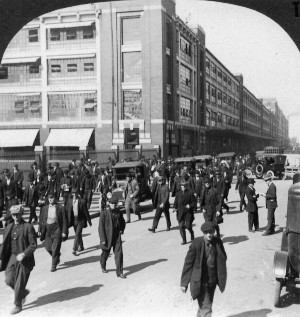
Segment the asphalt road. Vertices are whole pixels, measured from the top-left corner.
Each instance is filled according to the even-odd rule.
[[[24,306],[20,316],[64,317],[69,316],[94,316],[111,317],[118,316],[127,317],[158,316],[169,317],[196,316],[197,302],[192,302],[189,291],[185,294],[181,293],[179,285],[182,267],[189,244],[182,246],[175,213],[171,213],[172,230],[167,233],[165,219],[161,218],[157,232],[153,234],[147,230],[151,226],[154,213],[149,204],[142,204],[142,221],[138,221],[136,216],[132,215],[132,223],[128,224],[123,236],[124,270],[127,279],[116,278],[115,266],[113,254],[109,257],[107,264],[108,274],[103,274],[100,269],[99,259],[100,255],[98,231],[98,217],[93,218],[93,226],[84,230],[84,240],[85,250],[77,257],[71,253],[74,236],[72,229],[69,238],[62,246],[61,262],[56,272],[50,273],[51,259],[40,242],[35,254],[36,265],[30,276],[28,287],[31,291]],[[275,250],[280,250],[282,232],[286,222],[287,194],[292,180],[275,181],[278,191],[278,200],[279,206],[276,211],[276,234],[271,236],[262,236],[263,232],[249,233],[247,223],[247,212],[239,212],[239,197],[232,186],[229,196],[230,213],[224,215],[224,223],[220,226],[223,241],[228,257],[227,265],[228,271],[227,285],[224,294],[216,290],[213,308],[213,317],[285,316],[289,317],[300,316],[300,293],[287,293],[284,288],[282,293],[283,307],[277,309],[273,306],[275,283],[273,272],[273,259]],[[0,316],[8,316],[13,306],[13,293],[4,282],[5,274],[0,272]],[[258,200],[260,229],[267,225],[267,215],[264,198]],[[201,236],[200,227],[203,222],[203,213],[196,213],[194,224],[195,236]],[[266,192],[266,186],[262,180],[257,180],[255,186],[258,192]],[[92,215],[97,216],[96,198],[92,207]],[[0,243],[4,231],[0,231]]]

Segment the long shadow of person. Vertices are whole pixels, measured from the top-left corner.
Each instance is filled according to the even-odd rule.
[[[258,310],[248,311],[232,315],[228,315],[225,317],[265,317],[273,310],[269,309],[262,309]]]
[[[226,237],[223,239],[222,240],[223,243],[227,243],[231,245],[236,244],[247,241],[248,240],[249,240],[248,236],[244,235],[240,235],[242,236],[238,236]]]
[[[60,291],[45,295],[38,298],[34,301],[25,305],[25,308],[23,305],[23,310],[54,303],[56,302],[60,302],[72,300],[80,297],[87,296],[99,290],[104,285],[100,284],[96,284],[89,287],[77,287]]]
[[[134,265],[124,268],[124,270],[129,271],[126,274],[127,277],[129,275],[135,273],[144,269],[152,265],[158,264],[158,263],[167,261],[167,259],[160,259],[158,260],[145,262]]]
[[[78,258],[75,260],[71,261],[67,261],[63,263],[61,263],[61,265],[56,268],[60,270],[65,269],[71,267],[72,267],[84,264],[98,262],[98,260],[100,264],[100,255],[95,256],[87,257]]]

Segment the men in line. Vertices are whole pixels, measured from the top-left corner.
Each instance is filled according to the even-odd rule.
[[[34,180],[29,178],[28,179],[27,181],[28,183],[25,189],[24,196],[24,200],[25,206],[29,207],[30,210],[29,223],[33,222],[37,222],[36,207],[37,209],[39,197],[38,189],[37,185],[34,185]]]
[[[177,211],[177,219],[179,224],[179,228],[182,239],[181,245],[187,244],[186,238],[186,234],[185,229],[189,231],[191,236],[191,240],[194,240],[194,233],[192,227],[192,223],[194,219],[194,210],[196,203],[195,199],[194,194],[188,187],[188,183],[184,180],[182,180],[181,185],[181,190],[176,195],[174,203],[174,210],[173,212]]]
[[[12,179],[15,181],[17,189],[17,197],[19,200],[19,202],[22,202],[23,200],[23,189],[22,191],[24,177],[23,174],[23,172],[19,169],[18,164],[14,164],[13,168],[13,172]]]
[[[87,227],[87,222],[91,227],[92,225],[91,219],[88,210],[86,201],[80,197],[77,188],[72,188],[72,195],[70,195],[66,204],[65,211],[67,219],[67,228],[73,227],[74,229],[75,235],[72,253],[76,256],[80,252],[84,250],[84,247],[82,237],[82,230]]]
[[[38,232],[41,241],[45,241],[45,247],[47,251],[52,257],[52,261],[51,272],[55,272],[60,261],[60,253],[61,245],[62,241],[66,239],[67,235],[67,229],[66,218],[62,206],[56,202],[55,195],[51,192],[48,196],[49,203],[42,208],[41,213],[39,219],[39,232]]]
[[[156,208],[156,212],[154,217],[153,222],[152,228],[147,229],[154,233],[157,227],[162,214],[163,212],[164,214],[166,219],[167,227],[166,231],[170,231],[171,225],[169,209],[170,207],[169,200],[169,196],[170,194],[168,185],[166,182],[166,178],[162,176],[158,176],[158,184],[153,200],[153,207]]]
[[[259,230],[259,222],[258,211],[257,200],[259,196],[256,192],[254,186],[255,180],[249,177],[248,182],[248,186],[246,190],[246,195],[248,202],[246,209],[248,213],[248,228],[249,232],[254,232]],[[253,227],[254,225],[254,229],[253,231]]]
[[[190,284],[190,289],[193,300],[197,299],[199,307],[197,316],[201,317],[203,316],[210,317],[212,312],[212,307],[215,290],[217,285],[222,293],[225,290],[227,275],[226,261],[227,257],[222,241],[214,235],[216,224],[210,221],[206,221],[201,227],[204,236],[196,238],[191,244],[185,259],[181,277],[181,292],[186,293],[188,285]]]
[[[136,178],[133,178],[132,174],[128,173],[127,172],[126,179],[127,182],[124,193],[125,197],[125,206],[126,214],[127,218],[126,223],[130,223],[131,221],[131,215],[130,217],[131,210],[138,216],[138,220],[141,220],[141,216],[139,208],[140,194],[140,188]]]
[[[29,291],[26,287],[30,274],[35,264],[34,256],[33,254],[37,246],[36,237],[36,233],[33,226],[25,222],[22,217],[23,211],[23,207],[19,205],[11,207],[11,214],[14,221],[6,227],[3,238],[3,242],[0,248],[0,271],[5,271],[5,283],[14,290],[15,296],[14,302],[15,306],[11,312],[11,314],[16,314],[22,311],[22,305],[26,297],[29,293]]]
[[[266,207],[268,211],[267,221],[268,221],[264,236],[271,235],[275,233],[275,211],[278,205],[277,204],[277,190],[275,185],[273,182],[273,176],[271,173],[267,173],[267,174],[264,178],[265,181],[268,187],[266,194],[262,193],[261,195],[266,198]]]
[[[102,251],[100,258],[100,262],[101,268],[103,273],[108,273],[106,267],[106,263],[112,247],[115,255],[116,273],[118,277],[123,278],[127,278],[123,273],[123,256],[122,241],[121,236],[124,232],[126,226],[125,221],[123,217],[123,213],[116,207],[118,201],[113,195],[109,201],[109,205],[106,209],[102,211],[100,215],[98,231],[100,239],[100,247]]]
[[[221,211],[217,210],[217,207],[220,203],[219,197],[215,188],[212,188],[211,179],[207,176],[205,176],[203,182],[204,182],[204,186],[202,194],[200,201],[200,209],[202,209],[205,222],[209,221],[214,223],[216,224],[215,229],[217,232],[217,236],[220,237],[220,232],[219,227],[217,224],[217,218],[220,214],[220,212]]]

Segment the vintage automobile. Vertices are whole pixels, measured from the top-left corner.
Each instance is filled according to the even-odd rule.
[[[224,160],[230,163],[231,162],[235,159],[236,155],[236,153],[234,152],[227,152],[225,153],[221,153],[216,156],[217,159]]]
[[[119,204],[124,204],[125,200],[125,196],[124,194],[126,183],[126,174],[131,173],[135,175],[139,174],[139,184],[141,189],[139,198],[141,203],[142,202],[152,198],[150,188],[148,184],[149,177],[149,173],[148,169],[146,165],[140,161],[130,161],[128,162],[122,162],[115,164],[112,168],[114,178],[118,187],[112,190],[112,196],[116,196],[119,200]]]
[[[286,159],[285,170],[283,179],[289,178],[293,178],[293,177],[296,173],[300,172],[300,154],[298,153],[289,153],[285,154],[287,158]]]
[[[281,180],[284,176],[285,169],[286,155],[280,154],[264,154],[262,159],[258,161],[254,169],[254,172],[257,178],[259,179],[263,178],[264,174],[268,172],[268,171],[272,171],[275,177],[277,177]]]
[[[295,287],[300,288],[300,281],[299,277],[300,267],[300,211],[300,180],[299,173],[294,175],[293,182],[295,183],[289,188],[288,195],[286,229],[283,231],[281,247],[281,251],[276,251],[274,256],[273,271],[276,279],[275,282],[275,289],[274,306],[279,307],[281,303],[280,298],[280,294],[283,287],[288,291]]]

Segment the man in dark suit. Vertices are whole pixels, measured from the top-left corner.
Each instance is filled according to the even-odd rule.
[[[29,207],[30,210],[29,223],[37,221],[36,208],[38,205],[39,195],[37,186],[33,184],[34,180],[29,178],[28,181],[27,179],[28,184],[25,189],[24,196],[24,198],[25,206]]]
[[[124,219],[123,214],[116,206],[118,202],[116,198],[112,196],[109,201],[109,205],[106,209],[102,211],[100,215],[98,231],[100,239],[100,247],[102,251],[100,258],[100,262],[101,268],[103,273],[109,273],[106,269],[106,262],[110,253],[112,247],[115,255],[116,270],[117,277],[126,278],[126,277],[123,273],[123,253],[121,236],[124,232],[126,224]]]
[[[45,247],[47,251],[52,257],[52,263],[51,272],[55,272],[56,268],[60,261],[60,253],[61,245],[62,241],[66,239],[67,235],[67,229],[65,213],[61,205],[56,203],[55,199],[54,194],[50,193],[48,196],[49,204],[44,206],[41,211],[39,219],[39,228],[38,235],[40,236],[40,240],[43,241],[45,240]]]
[[[68,201],[69,197],[70,196],[73,183],[73,179],[69,176],[69,171],[68,169],[64,169],[63,174],[64,172],[64,176],[61,178],[60,185],[60,189],[62,193],[64,207],[65,207]]]
[[[34,180],[34,184],[38,183],[37,182],[37,163],[35,162],[31,165],[31,169],[28,175],[28,178],[30,178]]]
[[[8,225],[4,231],[3,242],[0,248],[0,272],[5,270],[6,284],[14,290],[15,296],[14,302],[15,306],[11,312],[11,314],[18,314],[22,309],[22,305],[26,297],[29,293],[29,291],[26,287],[30,274],[30,273],[35,265],[34,256],[33,254],[37,247],[36,234],[33,226],[25,222],[22,217],[23,211],[23,206],[17,205],[11,209],[11,212],[14,222]]]
[[[251,178],[249,179],[248,180],[248,186],[246,190],[246,195],[248,202],[246,209],[248,213],[248,226],[249,232],[254,232],[259,230],[259,224],[258,211],[257,200],[259,196],[256,192],[254,188],[254,186],[255,180]],[[253,225],[255,229],[254,231],[253,229]]]
[[[5,183],[4,181],[5,187],[5,192],[9,192],[15,199],[18,199],[18,192],[17,183],[14,181],[10,172],[6,173],[5,174]]]
[[[14,164],[13,168],[13,172],[12,179],[16,182],[17,190],[17,196],[20,202],[22,202],[23,198],[23,189],[22,191],[23,185],[23,181],[24,179],[23,172],[19,169],[18,164]]]
[[[265,181],[268,187],[266,194],[260,194],[266,198],[266,207],[268,211],[268,216],[267,218],[268,222],[265,233],[263,234],[264,236],[271,235],[275,233],[275,211],[278,205],[277,204],[277,190],[275,185],[273,182],[273,176],[271,173],[267,173],[267,174],[264,178]]]
[[[105,175],[104,170],[102,167],[99,171],[99,174],[97,178],[97,191],[99,191],[101,196],[101,211],[105,208],[107,200],[107,194],[109,190],[109,183],[107,175]]]
[[[182,239],[181,245],[186,244],[186,235],[185,228],[189,231],[191,236],[191,240],[194,240],[194,232],[192,228],[192,223],[194,219],[194,210],[196,203],[193,191],[188,188],[188,182],[182,179],[181,185],[181,189],[176,195],[174,203],[174,211],[172,212],[177,212],[177,219],[179,224],[179,228]]]
[[[91,227],[92,225],[91,219],[88,210],[86,201],[80,197],[78,192],[78,188],[72,188],[72,194],[69,198],[66,204],[65,210],[67,222],[67,228],[74,227],[75,236],[72,254],[77,255],[79,254],[77,253],[84,250],[82,236],[82,230],[87,227],[87,222]]]
[[[191,244],[185,259],[181,277],[181,289],[183,293],[186,293],[188,285],[190,284],[190,289],[193,300],[197,299],[199,307],[197,316],[203,316],[210,317],[212,312],[212,307],[215,290],[217,285],[222,293],[225,290],[227,275],[226,261],[227,257],[222,241],[214,236],[216,224],[207,220],[201,227],[204,237],[196,238]]]
[[[219,197],[215,188],[212,188],[210,177],[206,176],[205,178],[204,176],[204,187],[201,195],[200,202],[200,209],[202,209],[205,222],[208,221],[214,222],[216,225],[216,229],[218,237],[220,236],[219,226],[217,224],[217,216],[221,215],[220,214],[220,212],[221,211],[217,210],[218,205],[220,208],[220,202]]]
[[[58,202],[59,200],[61,189],[61,179],[63,178],[64,174],[61,168],[60,169],[60,164],[57,162],[56,161],[53,165],[53,172],[55,183],[56,190],[55,192],[55,196],[57,200]]]
[[[158,225],[162,213],[164,213],[166,219],[167,225],[167,231],[170,231],[171,223],[170,218],[169,207],[170,209],[169,198],[169,194],[170,194],[168,185],[166,182],[166,178],[162,176],[158,176],[158,185],[153,200],[153,207],[156,208],[156,212],[154,217],[153,222],[152,228],[147,229],[154,233]]]
[[[95,185],[93,176],[92,175],[88,169],[85,170],[85,174],[83,177],[81,181],[80,188],[81,197],[86,200],[88,208],[89,211],[92,201],[93,193],[95,189]]]
[[[247,179],[248,181],[248,177],[246,175],[245,171],[241,170],[238,173],[238,175],[235,189],[236,191],[238,190],[240,197],[240,210],[242,213],[244,205],[245,210],[247,205],[245,201],[246,190],[248,186]]]

